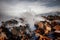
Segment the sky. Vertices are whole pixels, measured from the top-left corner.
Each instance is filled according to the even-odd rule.
[[[20,17],[21,13],[22,15],[23,13],[28,11],[33,12],[34,16],[36,14],[42,14],[52,12],[60,11],[60,0],[0,0],[0,18],[5,19],[10,18],[10,16],[14,16],[12,17],[16,16],[15,17]],[[17,15],[18,15],[19,16],[17,16]]]
[[[20,17],[22,15],[20,14],[24,14],[22,13],[29,11],[27,12],[31,12],[35,15],[38,14],[42,14],[52,12],[60,11],[60,0],[0,0],[0,18],[5,19],[10,18],[12,18],[9,16],[16,17]],[[0,20],[1,20],[2,19],[0,19]]]
[[[23,12],[25,12],[29,10],[30,10],[36,13],[37,14],[45,13],[55,11],[60,11],[60,0],[0,0],[0,7],[1,13],[7,14],[10,15],[18,15]]]
[[[0,0],[0,22],[1,22],[1,20],[6,20],[11,18],[14,18],[14,17],[21,17],[21,15],[23,15],[23,18],[25,17],[26,18],[27,23],[29,23],[32,26],[34,25],[34,22],[32,18],[35,16],[32,16],[32,13],[33,15],[37,15],[37,14],[44,14],[44,13],[49,13],[49,12],[56,12],[56,11],[60,11],[60,0]],[[31,13],[31,17],[29,13]],[[26,14],[26,11],[28,14]],[[28,13],[28,12],[30,12]],[[27,17],[27,16],[29,16]],[[29,19],[30,18],[30,19]],[[27,20],[28,20],[28,21]],[[30,21],[31,21],[31,22]],[[32,25],[31,24],[32,24]],[[34,28],[34,27],[33,27]]]

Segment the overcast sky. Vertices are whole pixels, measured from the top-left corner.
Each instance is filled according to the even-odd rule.
[[[2,11],[0,12],[5,13],[18,13],[23,12],[29,9],[30,9],[38,14],[39,13],[43,13],[53,11],[60,11],[60,7],[59,9],[60,5],[60,0],[0,0],[0,6],[1,4],[0,8]]]
[[[3,15],[17,16],[17,15],[20,16],[20,14],[24,13],[22,12],[30,11],[30,10],[36,14],[39,14],[51,12],[60,11],[60,0],[0,0],[0,13],[1,17]],[[4,17],[5,17],[6,16],[4,16]]]

